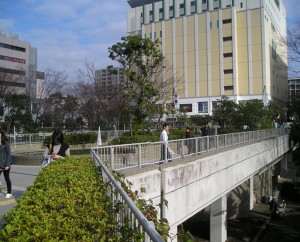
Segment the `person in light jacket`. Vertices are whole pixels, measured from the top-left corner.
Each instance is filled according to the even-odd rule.
[[[0,176],[3,172],[7,188],[7,193],[5,197],[7,199],[11,198],[12,196],[12,187],[10,177],[10,173],[12,162],[11,152],[9,143],[7,138],[5,135],[4,131],[1,129],[0,130]]]
[[[52,141],[51,143],[47,145],[47,147],[44,152],[44,158],[48,158],[49,157],[52,159],[57,159],[67,157],[65,156],[70,156],[70,150],[68,145],[64,143],[64,137],[62,131],[58,130],[55,130],[52,135]]]

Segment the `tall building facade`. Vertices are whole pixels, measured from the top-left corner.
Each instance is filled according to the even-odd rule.
[[[23,41],[19,40],[18,35],[14,33],[6,31],[0,29],[0,84],[6,87],[13,92],[22,93],[29,92],[32,98],[36,98],[37,95],[36,90],[36,83],[37,61],[37,48],[32,48],[30,43]]]
[[[179,97],[176,107],[182,110],[186,110],[189,114],[211,114],[216,107],[221,96],[225,95],[239,103],[254,99],[260,99],[266,105],[271,99],[283,105],[287,102],[288,96],[287,67],[287,54],[286,47],[282,44],[286,38],[286,13],[283,0],[129,0],[128,2],[131,8],[128,12],[127,31],[129,35],[138,34],[144,38],[157,39],[161,41],[162,52],[165,57],[165,66],[171,69],[171,77],[162,74],[162,82],[167,78],[173,78],[174,96]]]
[[[106,99],[114,99],[118,91],[119,85],[124,79],[124,69],[116,67],[110,66],[106,67],[108,68],[99,69],[95,71],[95,80],[100,93],[101,93],[101,98]]]

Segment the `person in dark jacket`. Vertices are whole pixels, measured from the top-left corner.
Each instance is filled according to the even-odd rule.
[[[210,136],[211,135],[211,131],[210,127],[208,123],[205,123],[205,127],[204,125],[201,130],[202,132],[202,136]]]
[[[55,130],[52,135],[52,142],[49,144],[47,146],[44,153],[44,158],[48,158],[49,157],[52,159],[57,159],[67,157],[65,156],[70,156],[70,150],[68,145],[64,143],[64,138],[63,134],[61,130]]]
[[[193,151],[193,147],[194,141],[192,140],[186,140],[186,144],[188,149],[188,154],[191,154]],[[191,129],[188,127],[186,127],[185,138],[187,139],[192,138],[192,136]]]
[[[9,199],[12,195],[12,187],[10,177],[10,173],[12,162],[11,152],[9,143],[7,138],[5,135],[4,131],[1,129],[0,130],[0,176],[2,172],[3,172],[5,180],[7,187],[7,193],[5,197],[5,198]]]

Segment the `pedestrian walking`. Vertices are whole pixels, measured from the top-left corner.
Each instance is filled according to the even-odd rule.
[[[164,142],[161,147],[161,159],[162,161],[165,160],[165,153],[167,153],[167,158],[170,162],[172,160],[170,160],[172,157],[172,152],[170,148],[169,149],[167,145],[169,129],[169,125],[168,123],[164,123],[163,125],[163,129],[160,135],[160,141],[163,142]]]
[[[6,137],[4,132],[1,128],[0,133],[0,176],[2,172],[3,173],[7,187],[7,193],[5,197],[6,199],[10,199],[8,198],[12,197],[12,186],[10,178],[10,174],[12,163],[12,159],[10,147],[7,137]]]

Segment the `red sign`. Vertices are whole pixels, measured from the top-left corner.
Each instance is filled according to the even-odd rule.
[[[6,56],[0,55],[0,60],[8,61],[17,63],[24,64],[26,63],[26,60],[25,59],[21,59],[13,57]]]

